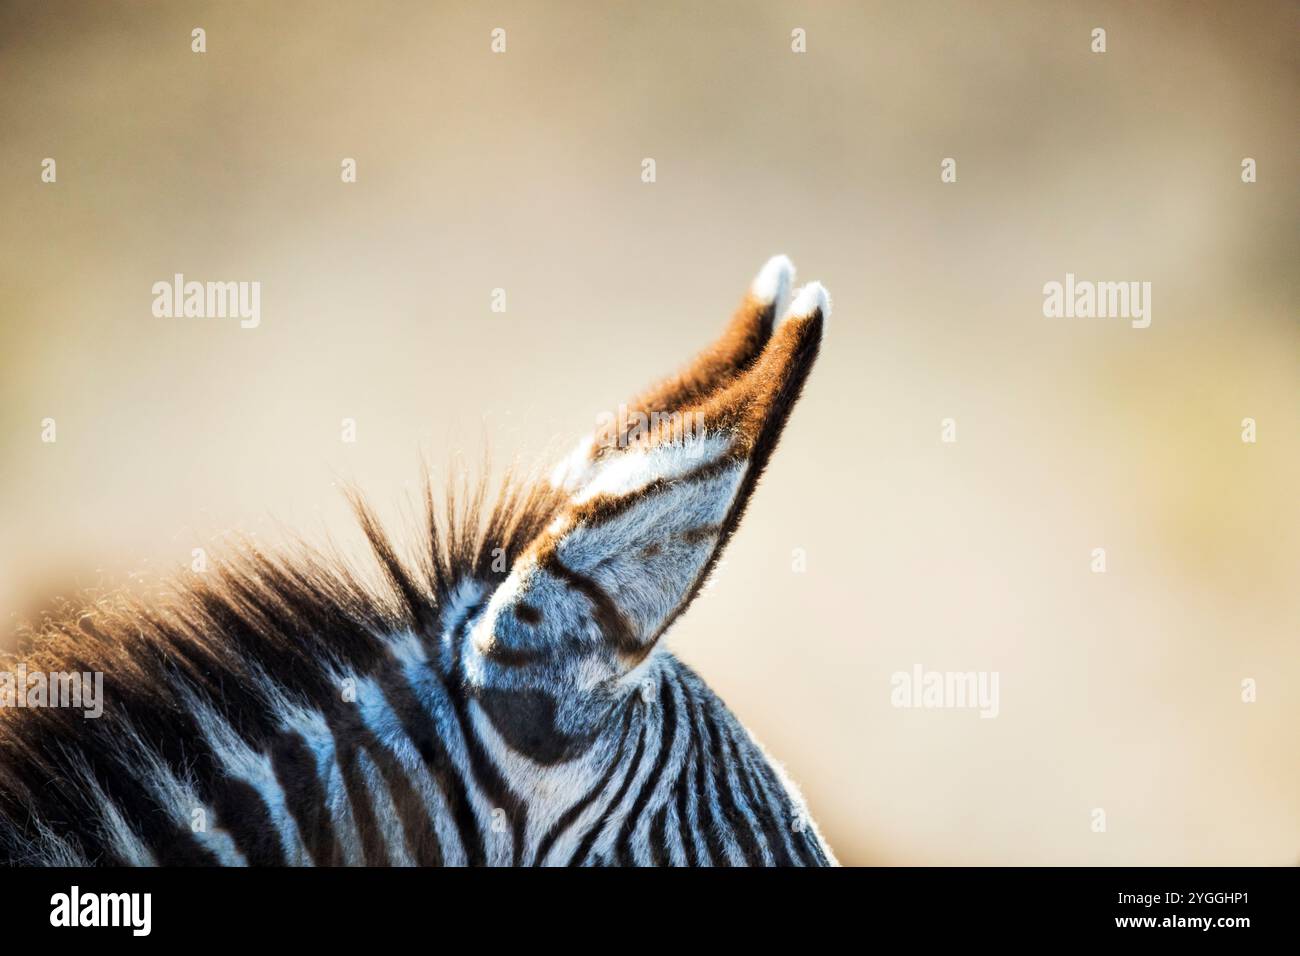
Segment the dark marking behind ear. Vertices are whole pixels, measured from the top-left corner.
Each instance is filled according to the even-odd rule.
[[[572,759],[582,753],[590,744],[590,738],[570,736],[559,729],[556,722],[556,702],[549,693],[531,689],[515,690],[488,687],[476,691],[475,696],[497,731],[511,748],[539,763],[548,766]]]
[[[648,653],[650,646],[639,642],[632,628],[615,602],[598,582],[565,566],[552,548],[546,552],[539,561],[540,566],[563,582],[567,586],[583,595],[592,603],[596,620],[605,638],[616,651],[635,665]]]

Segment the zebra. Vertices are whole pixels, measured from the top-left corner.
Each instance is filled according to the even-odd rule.
[[[721,336],[682,370],[626,403],[630,414],[606,417],[550,472],[529,480],[512,473],[490,494],[487,480],[458,479],[444,496],[423,483],[424,526],[413,554],[401,552],[360,494],[349,494],[375,560],[371,576],[306,544],[274,553],[250,545],[212,571],[181,582],[166,599],[119,596],[43,625],[22,656],[27,671],[103,674],[103,714],[96,720],[64,707],[0,707],[0,858],[13,865],[662,865],[669,866],[836,865],[794,784],[696,673],[663,646],[663,636],[699,594],[741,518],[816,359],[831,300],[818,282],[793,291],[794,267],[779,255],[762,267]]]

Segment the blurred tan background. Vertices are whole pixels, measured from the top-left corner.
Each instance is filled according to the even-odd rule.
[[[815,815],[844,863],[1293,864],[1300,856],[1300,507],[1296,5],[1289,3],[96,3],[6,2],[0,12],[0,604],[5,644],[60,597],[82,601],[107,588],[152,588],[230,532],[356,544],[339,480],[355,480],[395,523],[427,457],[439,473],[458,449],[474,464],[489,445],[498,464],[562,450],[602,412],[684,360],[714,334],[763,260],[778,251],[831,289],[836,306],[823,357],[716,582],[670,637],[802,785]],[[260,280],[262,323],[152,317],[152,284],[178,271],[195,280]],[[1000,673],[1000,715],[891,707],[889,675],[914,667]],[[1152,323],[1042,317],[1042,285],[1069,272],[1085,279],[1152,282]],[[940,184],[942,158],[957,159],[958,182]],[[340,182],[342,158],[358,160],[358,183]],[[1241,183],[1242,157],[1258,161],[1258,183]],[[56,158],[58,183],[40,182],[42,158]],[[507,29],[507,53],[492,55],[489,32]],[[343,417],[357,419],[357,443],[339,441]],[[1242,418],[1257,419],[1258,443],[1241,442]],[[1089,52],[1096,26],[1107,29],[1108,53]],[[190,52],[192,28],[207,30],[207,53]],[[793,28],[807,30],[807,54],[790,52]],[[791,573],[792,548],[806,549],[807,573]],[[43,418],[57,420],[57,443],[40,442]],[[640,182],[644,157],[657,160],[657,183]],[[1089,570],[1095,547],[1106,548],[1108,573]],[[1240,702],[1244,678],[1258,681],[1258,702]],[[940,442],[941,419],[956,420],[957,442]],[[492,289],[507,290],[507,312],[490,311]],[[1091,832],[1093,808],[1107,811],[1107,833]]]

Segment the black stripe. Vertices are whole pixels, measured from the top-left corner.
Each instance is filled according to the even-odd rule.
[[[690,827],[688,807],[689,776],[691,763],[696,759],[695,746],[693,742],[674,786],[677,794],[677,815],[680,838],[683,844],[688,866],[693,867],[700,866],[693,831]]]
[[[638,771],[644,749],[649,721],[642,724],[638,738],[638,742],[627,771],[618,790],[606,808],[606,812],[586,834],[575,852],[571,857],[567,865],[571,867],[582,863],[601,834],[610,815],[616,812]]]
[[[469,771],[478,787],[484,793],[495,809],[502,809],[512,824],[512,865],[520,865],[527,828],[527,806],[510,788],[487,753],[473,728],[467,709],[466,699],[462,693],[448,694],[452,708],[469,760]],[[463,643],[467,636],[468,620],[462,624],[461,639],[454,642],[452,669],[464,682],[463,658]]]
[[[801,838],[798,842],[802,844],[805,850],[813,859],[813,865],[822,866],[829,866],[829,860],[826,856],[819,842],[815,837],[811,822],[806,820],[803,832],[797,836]]]
[[[654,793],[671,755],[676,735],[676,707],[666,678],[660,678],[659,697],[663,706],[663,718],[660,724],[661,743],[654,767],[643,783],[635,800],[624,820],[616,841],[617,857],[621,865],[630,865],[633,861],[631,855],[630,840],[647,803]]]
[[[434,823],[423,800],[394,754],[377,739],[369,727],[363,724],[356,729],[359,748],[373,761],[383,777],[394,809],[402,825],[405,845],[412,860],[419,866],[442,866],[443,858]]]
[[[84,720],[80,712],[63,708],[39,708],[11,712],[0,731],[0,764],[18,789],[4,801],[8,807],[0,829],[20,840],[25,851],[41,838],[33,826],[38,819],[55,836],[69,840],[93,862],[107,864],[122,862],[105,842],[99,822],[105,818],[101,802],[110,803],[159,864],[179,866],[219,866],[220,860],[197,839],[187,820],[175,822],[172,815],[178,808],[159,805],[161,800],[146,777],[137,747],[124,748],[122,715],[143,708],[142,716],[130,728],[153,758],[178,778],[190,773],[196,782],[196,799],[206,802],[214,765],[209,744],[162,677],[146,688],[123,682],[117,674],[106,673],[103,698],[114,705],[98,720]],[[163,718],[148,695],[163,697],[171,708]],[[98,669],[73,659],[67,669],[79,673]],[[79,783],[88,771],[103,797]],[[80,628],[97,641],[90,622],[83,622]],[[184,808],[179,815],[188,817],[190,808]]]
[[[470,771],[480,790],[484,792],[494,809],[503,809],[512,825],[513,846],[512,851],[512,865],[519,865],[522,854],[527,822],[527,807],[509,787],[498,771],[473,729],[463,697],[455,696],[452,700],[453,711],[457,720],[469,759]]]
[[[374,814],[369,790],[359,766],[359,748],[355,741],[355,728],[361,721],[354,704],[339,708],[337,714],[324,713],[335,742],[335,755],[361,844],[365,865],[370,867],[391,865],[386,843]]]
[[[545,648],[511,648],[506,646],[498,640],[494,640],[484,648],[480,648],[480,652],[485,659],[500,667],[508,669],[521,669],[546,661],[550,655],[549,650]]]
[[[705,778],[705,763],[708,756],[702,751],[697,751],[695,766],[695,787],[698,801],[697,812],[697,823],[705,836],[708,859],[704,865],[731,866],[731,862],[721,837],[720,828],[713,810],[713,802],[710,798]]]
[[[280,835],[266,804],[257,790],[245,780],[230,775],[217,780],[213,788],[213,806],[216,817],[216,824],[227,831],[249,864],[256,866],[284,866],[286,861]]]
[[[700,805],[697,809],[697,823],[706,838],[706,850],[710,857],[703,865],[732,866],[721,836],[721,826],[716,817],[705,779],[705,764],[709,757],[706,749],[708,736],[707,731],[700,723],[702,708],[697,705],[687,683],[683,681],[682,688],[687,698],[696,738],[700,745],[697,749],[695,768],[695,791]]]
[[[485,846],[464,781],[432,719],[395,663],[390,661],[382,672],[381,686],[389,706],[397,716],[404,732],[414,745],[440,790],[454,820],[469,866],[482,866],[486,861]],[[441,690],[444,698],[449,695],[431,669],[428,674]]]
[[[805,835],[808,831],[803,834],[796,833],[793,842],[796,854],[799,858],[799,865],[806,866],[819,866],[818,858],[819,852],[815,854],[811,852],[808,846],[809,841]],[[775,777],[774,773],[770,767],[764,766],[763,771],[764,775],[776,792],[780,794],[785,794],[785,790]],[[794,807],[787,807],[787,811],[793,811]]]
[[[295,820],[300,837],[316,866],[333,866],[340,862],[341,856],[315,759],[304,740],[298,733],[289,732],[282,735],[273,745],[270,752],[272,766],[285,798],[286,805]]]
[[[667,845],[667,814],[670,806],[670,802],[665,802],[656,813],[652,820],[648,836],[652,865],[659,867],[667,866],[670,862]]]
[[[755,845],[761,856],[763,846],[767,845],[771,849],[772,839],[768,838],[772,822],[765,803],[759,800],[751,785],[738,744],[735,739],[734,726],[729,724],[714,726],[726,743],[729,757],[728,765],[736,779],[736,796],[749,809],[748,814],[741,810],[755,838]],[[774,860],[777,854],[777,850],[770,850]]]
[[[512,750],[543,766],[550,766],[575,759],[590,747],[594,735],[589,733],[574,737],[561,728],[559,722],[559,703],[550,691],[532,688],[500,688],[488,686],[471,689],[470,693],[505,744]]]
[[[549,851],[558,838],[569,829],[590,804],[601,794],[608,785],[622,760],[631,723],[634,707],[630,705],[625,706],[621,733],[614,758],[609,764],[605,772],[595,786],[565,812],[540,841],[534,860],[534,865],[542,865]]]
[[[788,838],[789,824],[783,812],[782,801],[774,799],[760,777],[753,772],[743,754],[738,754],[737,759],[746,789],[752,796],[752,803],[763,808],[759,818],[765,824],[765,833],[772,851],[775,864],[779,866],[792,866],[796,863],[790,854],[790,842]]]
[[[593,605],[596,621],[607,641],[623,656],[639,661],[644,655],[649,646],[643,646],[616,604],[599,583],[565,566],[551,551],[543,565],[544,569],[556,577],[569,587],[584,595]]]
[[[198,841],[191,829],[179,825],[163,824],[166,833],[161,842],[152,847],[157,864],[162,867],[181,866],[210,866],[214,867],[222,865],[220,859]]]
[[[712,775],[722,813],[735,840],[745,857],[746,865],[753,867],[762,865],[762,857],[754,830],[748,816],[736,805],[727,774],[728,757],[721,733],[706,705],[702,710],[705,734],[713,742],[709,753]]]

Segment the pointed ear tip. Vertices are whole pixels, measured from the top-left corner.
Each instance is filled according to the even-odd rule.
[[[770,258],[759,271],[752,283],[750,291],[754,297],[765,303],[775,302],[788,292],[794,280],[795,268],[788,256],[779,254]]]
[[[821,283],[814,281],[799,290],[782,322],[808,318],[819,312],[824,326],[829,323],[832,303],[829,293]]]

